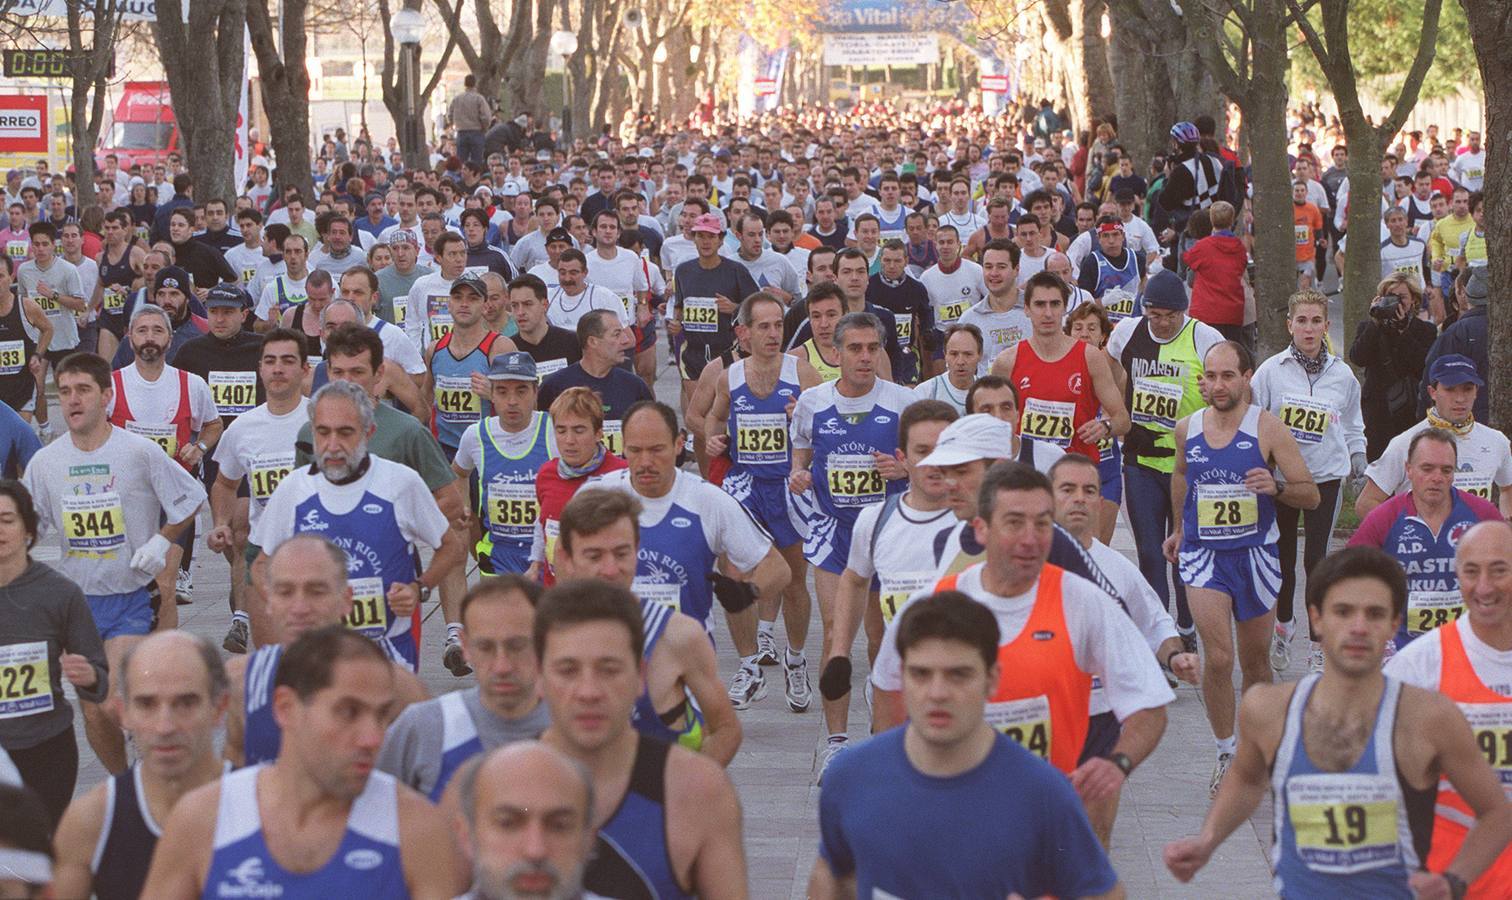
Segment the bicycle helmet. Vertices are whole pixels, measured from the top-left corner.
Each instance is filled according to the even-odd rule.
[[[1183,121],[1176,124],[1170,129],[1170,135],[1178,144],[1196,144],[1200,142],[1200,135],[1195,125],[1190,122]]]

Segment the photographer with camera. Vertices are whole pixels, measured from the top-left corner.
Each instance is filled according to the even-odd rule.
[[[1368,319],[1359,323],[1349,354],[1350,361],[1364,371],[1361,405],[1365,426],[1368,458],[1373,461],[1381,455],[1392,438],[1417,423],[1417,390],[1424,371],[1427,354],[1436,337],[1434,326],[1417,316],[1423,297],[1421,283],[1409,273],[1396,273],[1381,281]]]

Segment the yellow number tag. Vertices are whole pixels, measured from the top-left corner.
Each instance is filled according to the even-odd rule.
[[[1393,864],[1398,860],[1396,789],[1391,776],[1324,773],[1291,777],[1286,784],[1288,814],[1295,834],[1298,856],[1313,871],[1330,874],[1352,874]]]
[[[1435,629],[1462,617],[1465,612],[1465,604],[1459,591],[1410,591],[1408,601],[1407,628],[1408,634],[1419,635]]]
[[[481,399],[471,390],[471,383],[469,377],[447,376],[436,376],[435,401],[438,418],[449,423],[469,423],[478,421],[481,417]]]
[[[1453,479],[1455,488],[1489,501],[1491,497],[1492,478],[1490,474],[1472,471],[1456,472]]]
[[[222,415],[238,416],[247,413],[256,406],[257,373],[253,372],[229,371],[210,371],[208,382],[218,410]]]
[[[14,375],[19,373],[26,367],[25,346],[23,341],[19,340],[0,342],[0,375]]]
[[[527,540],[531,537],[539,512],[539,506],[533,483],[494,482],[488,486],[487,517],[491,533],[497,536]]]
[[[67,496],[61,497],[65,551],[68,556],[85,556],[99,558],[111,557],[125,549],[127,541],[123,509],[119,495],[113,492]]]
[[[1512,797],[1512,702],[1498,703],[1462,703],[1457,705],[1465,716],[1475,737],[1477,745],[1497,775],[1504,792]]]
[[[393,324],[400,327],[404,325],[407,315],[407,298],[395,298],[392,305],[393,309],[394,320]]]
[[[907,348],[911,346],[913,319],[912,315],[899,313],[896,317],[895,322],[897,340],[901,348]]]
[[[54,707],[47,641],[37,641],[0,646],[0,719],[4,719],[50,712]]]
[[[112,286],[104,289],[102,293],[102,308],[109,313],[120,313],[125,309],[126,293],[124,289],[118,286]]]
[[[51,314],[60,310],[61,306],[56,296],[50,297],[35,294],[32,298],[45,313]]]
[[[1327,402],[1304,395],[1284,395],[1279,417],[1299,443],[1317,444],[1322,442],[1333,417],[1333,410]]]
[[[1070,402],[1048,401],[1028,397],[1025,401],[1021,419],[1021,435],[1047,441],[1063,448],[1069,447],[1074,435],[1073,427],[1075,404]]]
[[[438,342],[446,335],[452,331],[453,325],[453,319],[448,315],[433,315],[430,320],[429,330],[432,343]]]
[[[170,458],[176,459],[179,448],[176,428],[173,424],[157,425],[135,421],[129,421],[124,424],[127,431],[147,438],[158,444]]]
[[[1242,485],[1215,484],[1196,486],[1198,510],[1198,537],[1205,539],[1235,539],[1255,534],[1258,529],[1258,505],[1256,495]]]
[[[1135,302],[1134,296],[1123,288],[1112,288],[1105,292],[1100,299],[1110,320],[1114,322],[1133,315]]]
[[[388,627],[388,612],[382,580],[379,576],[348,579],[354,596],[352,610],[343,620],[346,627],[359,632],[372,639],[380,639],[386,634]]]
[[[265,504],[276,489],[281,480],[288,475],[294,466],[295,454],[291,451],[286,452],[267,454],[256,457],[249,472],[249,488],[252,498]]]
[[[30,249],[29,240],[12,240],[7,242],[6,247],[6,252],[8,256],[14,260],[20,260],[24,259],[28,256]]]
[[[933,572],[911,572],[887,574],[878,571],[878,578],[880,582],[879,602],[884,623],[890,623],[911,596],[932,586],[937,579]]]
[[[831,454],[826,461],[828,491],[835,505],[841,507],[859,507],[880,501],[885,493],[885,481],[877,468],[875,460],[868,454]]]
[[[957,321],[972,304],[971,300],[967,299],[951,303],[943,304],[939,310],[938,322],[942,325],[949,325]]]
[[[608,452],[618,455],[622,455],[623,449],[622,420],[605,420],[603,424],[603,431],[601,442]]]
[[[666,606],[675,611],[680,609],[680,585],[657,583],[637,577],[632,583],[632,590],[640,599]]]
[[[986,704],[985,719],[988,724],[1009,737],[1026,749],[1046,760],[1051,757],[1053,734],[1048,696],[1039,696],[1017,700],[990,702]]]
[[[1297,246],[1304,246],[1309,245],[1312,241],[1311,230],[1310,226],[1304,224],[1294,226],[1295,242]]]
[[[735,453],[737,462],[748,465],[787,463],[788,459],[788,422],[785,414],[781,413],[765,414],[740,414],[737,420],[736,443]]]
[[[683,327],[687,332],[702,333],[714,333],[718,331],[719,318],[717,300],[713,297],[687,297],[682,302],[681,312]]]
[[[1134,423],[1167,431],[1173,430],[1177,421],[1179,408],[1184,392],[1182,385],[1158,379],[1136,377],[1133,384],[1131,418]]]

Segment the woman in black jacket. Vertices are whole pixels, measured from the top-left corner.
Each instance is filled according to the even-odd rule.
[[[1349,354],[1350,361],[1363,370],[1361,405],[1367,442],[1367,458],[1372,461],[1380,456],[1391,439],[1418,422],[1417,395],[1429,350],[1437,336],[1433,325],[1417,316],[1422,304],[1422,289],[1414,275],[1397,273],[1381,281],[1368,318],[1359,323]]]

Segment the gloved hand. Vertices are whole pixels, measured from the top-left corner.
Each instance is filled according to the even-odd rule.
[[[1351,453],[1350,462],[1350,480],[1357,480],[1363,477],[1367,467],[1367,462],[1365,453],[1361,452]]]
[[[756,601],[757,593],[755,586],[748,582],[740,581],[718,573],[708,574],[708,580],[712,583],[716,598],[728,613],[739,613],[750,607]]]
[[[1161,457],[1172,456],[1174,452],[1173,448],[1156,447],[1157,436],[1153,431],[1141,425],[1134,424],[1122,439],[1123,445],[1126,449],[1131,449],[1135,455],[1146,457]]]
[[[851,689],[852,665],[849,657],[835,656],[826,662],[822,671],[820,679],[821,694],[824,699],[830,701],[838,700],[846,695]]]
[[[171,547],[170,541],[161,534],[154,534],[151,539],[134,553],[131,560],[131,568],[154,579],[167,565],[167,555]]]

